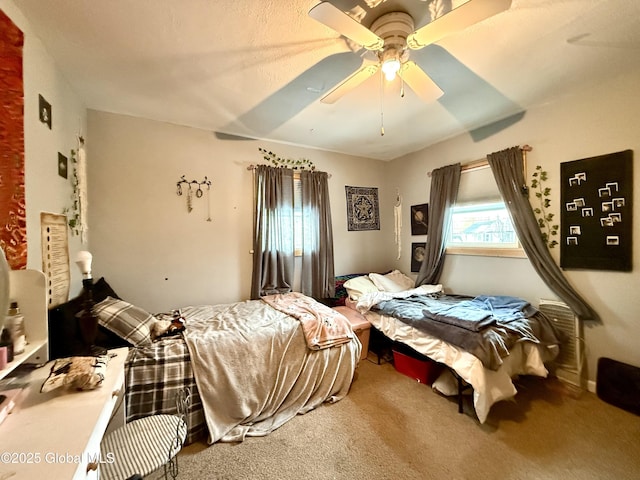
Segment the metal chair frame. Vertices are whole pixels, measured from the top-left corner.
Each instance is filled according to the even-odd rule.
[[[167,479],[169,474],[173,480],[176,479],[179,473],[178,454],[182,447],[186,438],[188,431],[188,411],[191,401],[191,392],[189,388],[178,390],[176,397],[176,414],[182,422],[176,425],[176,433],[174,442],[171,446],[168,453],[168,459],[164,466],[164,478]],[[180,433],[183,426],[185,434],[183,439]]]

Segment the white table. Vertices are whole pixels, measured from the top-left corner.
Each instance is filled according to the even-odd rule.
[[[25,379],[30,385],[30,391],[17,410],[10,414],[0,426],[0,478],[32,480],[49,478],[60,479],[84,479],[98,478],[98,466],[109,459],[100,459],[100,443],[117,405],[122,401],[124,392],[124,366],[128,349],[122,348],[109,351],[116,356],[110,358],[104,383],[100,388],[90,391],[71,391],[60,389],[40,394],[40,387],[49,374],[51,363],[29,374]],[[123,425],[125,412],[123,408],[115,422]]]

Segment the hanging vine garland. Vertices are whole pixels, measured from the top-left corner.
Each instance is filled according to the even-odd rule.
[[[548,187],[543,187],[543,182],[547,181],[548,177],[546,171],[542,170],[542,166],[538,165],[535,172],[532,175],[531,187],[535,192],[535,197],[540,201],[540,206],[533,209],[537,219],[541,232],[542,237],[545,243],[549,248],[553,248],[558,245],[558,241],[550,237],[558,235],[559,224],[552,224],[554,213],[547,213],[547,209],[549,208],[551,203],[549,198],[551,189]]]
[[[71,206],[63,208],[62,213],[67,216],[67,222],[72,235],[80,235],[81,232],[80,227],[80,196],[78,175],[77,168],[77,162],[76,151],[72,149],[70,152],[69,160],[73,168],[70,181],[72,187],[71,200]]]
[[[259,147],[258,149],[263,156],[266,161],[271,163],[274,167],[283,168],[290,168],[294,170],[307,170],[314,171],[316,167],[309,159],[304,159],[304,158],[296,160],[290,159],[284,159],[278,156],[272,152]]]

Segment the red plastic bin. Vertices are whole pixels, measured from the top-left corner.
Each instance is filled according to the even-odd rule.
[[[397,371],[419,382],[430,385],[436,380],[441,371],[441,365],[425,357],[423,358],[416,358],[393,349],[394,366]]]

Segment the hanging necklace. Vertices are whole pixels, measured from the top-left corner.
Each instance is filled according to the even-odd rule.
[[[187,209],[189,213],[193,210],[192,203],[193,197],[193,193],[192,188],[190,183],[188,187],[187,198]]]
[[[211,216],[211,212],[210,193],[210,185],[208,182],[207,187],[207,205],[208,203],[207,210],[208,216],[206,220],[206,221],[210,222],[212,221]]]

